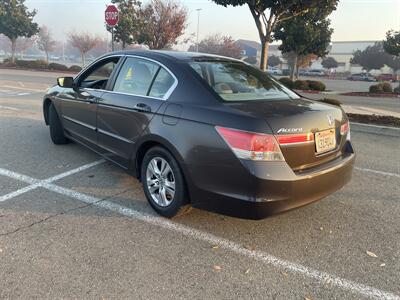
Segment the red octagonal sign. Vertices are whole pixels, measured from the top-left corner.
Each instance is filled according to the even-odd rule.
[[[112,26],[112,27],[117,25],[119,20],[119,15],[117,7],[113,5],[108,5],[105,11],[105,23],[106,21],[107,25]]]

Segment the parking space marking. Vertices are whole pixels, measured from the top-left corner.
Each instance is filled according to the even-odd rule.
[[[103,159],[86,164],[77,168],[73,169],[57,175],[44,180],[37,179],[2,168],[0,168],[0,175],[1,175],[17,180],[30,184],[29,186],[23,188],[5,195],[0,196],[0,202],[3,202],[30,191],[39,187],[45,187],[46,185],[66,177],[80,172],[98,165],[103,163],[106,161]]]
[[[45,91],[49,88],[47,85],[47,87],[43,89],[39,89],[23,87],[17,86],[19,87],[7,85],[3,85],[2,87],[12,89],[23,90],[35,92],[47,92]]]
[[[120,205],[107,200],[101,199],[53,184],[52,182],[87,169],[104,162],[104,159],[94,162],[44,180],[40,180],[4,169],[0,168],[0,174],[25,182],[34,183],[29,186],[6,195],[9,199],[13,198],[12,194],[16,195],[20,190],[29,191],[29,187],[40,186],[49,190],[78,200],[85,203],[118,213],[127,217],[142,221],[155,226],[180,233],[180,234],[211,244],[218,244],[220,247],[232,252],[261,262],[267,265],[312,279],[321,284],[328,283],[336,287],[353,293],[371,298],[400,300],[400,296],[372,287],[349,280],[340,277],[279,258],[262,251],[256,251],[247,249],[241,245],[229,240],[214,235],[210,233],[201,231],[169,220],[158,216],[148,214],[132,209]]]
[[[355,167],[355,169],[360,171],[373,173],[376,174],[387,176],[395,177],[400,178],[400,174],[388,172],[381,171],[365,168]]]
[[[3,196],[0,196],[0,203],[11,199],[25,193],[37,188],[40,185],[36,184],[33,184],[13,192],[7,194]]]
[[[4,109],[17,111],[20,110],[20,109],[12,107],[6,106],[4,106],[0,105],[0,109]]]
[[[104,159],[101,159],[94,162],[86,164],[82,166],[71,170],[52,177],[45,180],[44,181],[44,182],[49,183],[56,181],[71,175],[75,174],[93,167],[106,162]]]
[[[28,176],[14,172],[6,169],[0,168],[0,175],[1,175],[18,180],[30,184],[34,185],[39,183],[41,181]]]

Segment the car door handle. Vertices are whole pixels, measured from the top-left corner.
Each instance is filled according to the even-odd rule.
[[[148,105],[144,103],[139,103],[135,105],[133,109],[140,111],[152,112],[151,111],[151,107]]]

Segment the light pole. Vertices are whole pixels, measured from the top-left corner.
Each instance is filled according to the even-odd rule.
[[[200,18],[200,11],[203,10],[199,8],[197,9],[196,10],[198,15],[197,28],[197,37],[196,48],[196,52],[199,52],[199,34]]]

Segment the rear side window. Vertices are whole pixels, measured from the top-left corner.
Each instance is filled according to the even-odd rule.
[[[141,96],[149,96],[157,98],[163,98],[174,84],[175,80],[169,72],[156,63],[148,60],[138,58],[128,57],[124,63],[118,75],[112,91]]]
[[[174,79],[170,73],[163,68],[161,67],[155,79],[150,91],[149,96],[160,98],[163,98],[170,89],[174,83]]]

